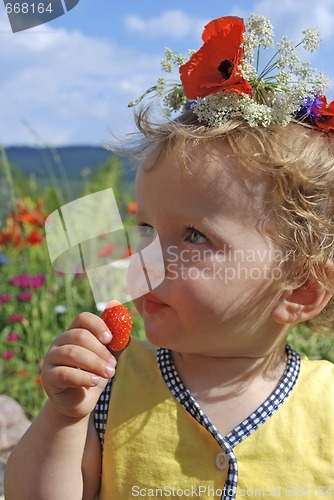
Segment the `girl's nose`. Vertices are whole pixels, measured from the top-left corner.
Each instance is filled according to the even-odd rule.
[[[128,273],[128,288],[132,299],[137,298],[145,294],[154,289],[161,284],[165,277],[165,267],[163,253],[158,235],[156,234],[149,244],[140,249],[138,248],[135,254],[131,258]]]

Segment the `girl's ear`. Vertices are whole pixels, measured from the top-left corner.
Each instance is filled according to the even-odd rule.
[[[317,283],[307,280],[304,284],[297,288],[284,294],[283,295],[273,310],[271,316],[273,320],[280,324],[292,324],[302,322],[310,319],[316,316],[321,312],[332,297],[332,293],[324,288],[323,286]]]

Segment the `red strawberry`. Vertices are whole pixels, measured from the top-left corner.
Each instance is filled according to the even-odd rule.
[[[132,323],[132,318],[130,313],[126,306],[119,304],[105,309],[102,314],[101,317],[104,321],[111,332],[113,336],[112,340],[108,345],[109,348],[114,351],[118,351],[124,349],[127,345],[129,341],[133,322]]]

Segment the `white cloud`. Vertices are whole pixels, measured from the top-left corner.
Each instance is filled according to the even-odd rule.
[[[148,38],[156,38],[168,37],[178,39],[188,37],[192,37],[198,40],[201,36],[204,25],[209,21],[202,18],[196,18],[190,16],[181,10],[170,10],[162,12],[158,17],[145,19],[136,15],[130,15],[125,18],[125,25],[128,30]]]
[[[127,103],[141,93],[157,79],[160,68],[160,58],[140,53],[135,49],[128,49],[108,40],[84,35],[78,31],[35,29],[13,35],[0,26],[0,63],[2,70],[0,85],[1,104],[0,111],[0,144],[32,143],[36,141],[30,131],[22,124],[22,120],[27,120],[45,139],[48,143],[56,145],[79,142],[95,143],[105,141],[108,136],[108,127],[117,130],[127,128],[132,112],[127,109]]]
[[[317,26],[323,38],[328,39],[334,36],[334,0],[322,0],[318,2],[311,0],[281,0],[278,2],[273,2],[270,0],[260,0],[254,4],[254,12],[269,16],[274,24],[280,27],[280,31],[285,33],[290,36],[300,36],[302,30],[307,27],[312,26]]]

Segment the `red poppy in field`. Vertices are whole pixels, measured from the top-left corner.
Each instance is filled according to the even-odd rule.
[[[45,220],[47,216],[42,213],[42,209],[43,201],[39,199],[36,203],[36,207],[31,209],[27,208],[22,201],[18,202],[16,211],[11,211],[9,218],[7,218],[6,225],[0,234],[0,245],[14,245],[19,251],[26,243],[32,246],[40,244],[44,239],[43,235],[38,231],[35,230],[30,232],[26,238],[25,237],[24,225],[32,226],[34,227],[43,228]]]
[[[114,253],[115,248],[114,245],[107,243],[101,247],[98,253],[98,256],[103,258],[110,257],[114,254]]]
[[[243,78],[238,68],[241,59],[243,55],[243,50],[241,46],[245,29],[244,23],[241,18],[233,16],[227,16],[211,21],[205,28],[202,37],[204,43],[202,47],[191,57],[189,61],[180,67],[180,75],[184,90],[185,96],[189,99],[196,99],[205,97],[223,90],[233,90],[248,94],[252,94],[252,89],[248,81]]]
[[[327,100],[325,96],[322,96],[317,99],[321,102],[320,115],[315,118],[316,125],[320,128],[327,131],[334,131],[334,99],[327,107]]]
[[[125,259],[133,255],[133,253],[131,247],[128,245],[126,250],[124,252],[122,258]]]
[[[127,210],[130,215],[132,215],[136,214],[137,210],[137,203],[134,201],[130,202],[129,202],[127,206]]]
[[[17,205],[17,211],[12,213],[13,219],[20,223],[43,228],[47,215],[42,212],[43,200],[37,200],[35,208],[27,208],[22,201],[19,201]]]
[[[26,238],[26,242],[31,246],[35,246],[40,244],[42,243],[44,239],[43,235],[39,232],[35,230],[33,230],[28,234]]]
[[[15,222],[10,216],[7,220],[6,226],[0,234],[0,245],[8,245],[10,244],[14,246],[18,249],[21,249],[24,243],[24,239],[22,233],[20,225]]]

